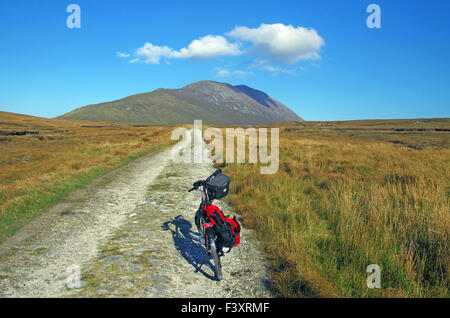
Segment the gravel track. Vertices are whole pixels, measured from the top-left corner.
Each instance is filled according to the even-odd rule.
[[[205,258],[205,251],[199,244],[199,237],[192,220],[200,201],[200,193],[187,193],[187,189],[197,180],[205,178],[214,171],[211,163],[194,164],[174,163],[171,159],[171,148],[158,153],[141,158],[97,180],[87,187],[76,192],[68,198],[37,218],[0,246],[0,297],[271,297],[266,265],[250,230],[242,227],[240,245],[222,258],[224,280],[217,281],[212,261],[207,261],[199,272],[194,271]],[[225,202],[214,201],[226,215],[237,215]],[[70,280],[79,268],[81,281],[74,286]]]

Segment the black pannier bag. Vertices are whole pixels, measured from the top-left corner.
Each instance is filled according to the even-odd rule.
[[[228,194],[229,190],[230,179],[227,175],[220,173],[211,175],[206,181],[207,183],[207,190],[210,200],[219,199],[223,198],[224,197]]]

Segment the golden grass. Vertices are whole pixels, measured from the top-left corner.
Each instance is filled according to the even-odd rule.
[[[255,230],[271,262],[275,292],[284,297],[449,297],[450,188],[449,175],[450,151],[448,147],[449,131],[422,131],[423,135],[436,132],[437,136],[417,137],[414,131],[403,137],[405,144],[396,143],[377,135],[378,131],[365,130],[363,135],[351,137],[334,127],[310,126],[307,133],[301,129],[285,129],[297,127],[287,125],[280,129],[280,169],[275,175],[260,175],[258,165],[244,164],[226,164],[224,170],[232,179],[229,200],[242,216],[245,224]],[[369,289],[366,284],[368,264],[378,264],[381,268],[381,289]],[[378,123],[393,127],[389,133],[394,136],[399,123]],[[354,122],[352,128],[356,131],[367,123]],[[414,149],[411,145],[420,144],[422,150]]]
[[[109,171],[130,160],[139,156],[159,149],[172,143],[170,137],[171,127],[165,126],[74,121],[47,119],[4,112],[0,113],[0,242],[17,231],[25,223],[38,213],[63,197],[73,190],[89,182],[94,178]]]

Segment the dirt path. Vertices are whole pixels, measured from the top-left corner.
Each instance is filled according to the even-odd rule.
[[[221,282],[216,280],[212,262],[205,263],[200,272],[193,272],[205,257],[204,249],[198,245],[199,237],[192,220],[200,200],[199,193],[185,191],[197,180],[203,179],[215,170],[210,163],[196,164],[176,164],[170,160],[170,148],[157,154],[142,158],[98,180],[88,187],[77,192],[25,227],[16,235],[0,246],[0,297],[234,297],[271,297],[265,265],[250,230],[243,228],[241,244],[222,259],[224,278]],[[74,287],[69,279],[80,269],[82,281]],[[216,201],[226,215],[235,214],[224,202]]]

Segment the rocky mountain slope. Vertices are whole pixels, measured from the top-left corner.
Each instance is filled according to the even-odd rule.
[[[178,89],[158,89],[152,92],[134,95],[114,101],[82,107],[59,117],[60,119],[107,121],[173,124],[191,123],[196,119],[202,119],[205,124],[225,125],[254,124],[259,124],[290,120],[303,120],[296,114],[284,105],[263,92],[244,85],[233,86],[229,84],[210,81],[199,81]]]

